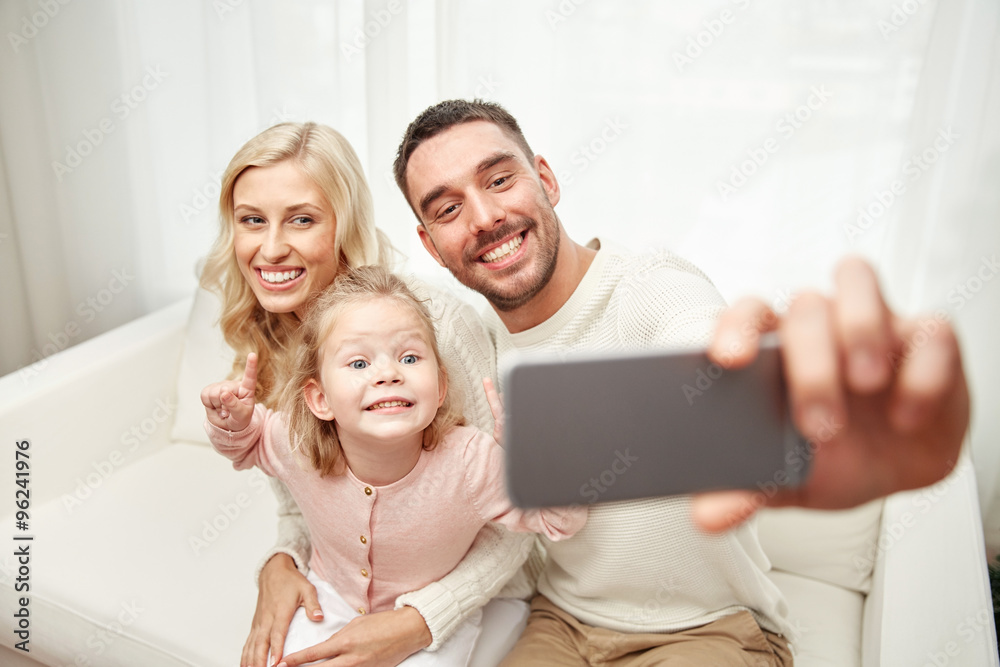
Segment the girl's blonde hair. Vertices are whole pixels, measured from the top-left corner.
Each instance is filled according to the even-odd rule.
[[[379,298],[389,300],[412,309],[425,329],[438,367],[439,382],[447,388],[448,374],[437,344],[433,323],[427,308],[397,276],[380,266],[365,266],[342,273],[332,285],[318,296],[300,328],[290,377],[281,390],[278,403],[285,416],[294,446],[305,453],[314,467],[323,476],[344,473],[343,454],[334,421],[325,421],[315,416],[306,404],[304,388],[310,380],[320,381],[323,345],[332,332],[339,318],[347,308]],[[465,424],[465,418],[447,390],[444,400],[431,423],[423,432],[422,446],[427,450],[433,449],[449,429]]]
[[[257,401],[272,408],[278,373],[287,365],[290,354],[289,345],[300,323],[294,313],[269,313],[258,302],[250,286],[241,274],[234,247],[235,227],[233,194],[236,181],[245,170],[252,167],[266,167],[290,160],[318,185],[331,204],[335,217],[334,254],[329,261],[338,263],[338,267],[351,268],[375,263],[388,265],[394,252],[386,237],[375,227],[372,199],[359,159],[350,144],[340,133],[325,125],[287,122],[273,126],[248,141],[233,157],[222,178],[219,206],[221,227],[201,275],[201,286],[218,292],[223,302],[220,324],[225,340],[236,351],[232,377],[238,377],[247,354],[255,351],[258,355]]]

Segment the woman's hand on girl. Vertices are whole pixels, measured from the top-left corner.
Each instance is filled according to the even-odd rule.
[[[304,607],[308,619],[315,622],[323,620],[323,614],[315,588],[297,568],[291,557],[280,552],[266,562],[259,575],[259,593],[250,633],[244,646],[240,663],[241,667],[261,667],[272,664],[274,660],[282,657],[286,637],[293,616],[299,607]],[[267,660],[269,653],[273,656],[271,664]]]
[[[431,644],[432,637],[423,618],[415,608],[405,606],[395,610],[380,612],[357,617],[325,641],[284,657],[277,667],[295,667],[323,659],[327,660],[316,663],[316,667],[330,667],[363,665],[367,667],[394,667],[412,654]]]
[[[204,388],[201,393],[201,399],[205,407],[208,421],[214,426],[232,431],[241,431],[250,425],[255,405],[255,393],[257,378],[257,355],[251,352],[247,358],[243,378],[238,382],[232,380],[212,384]]]

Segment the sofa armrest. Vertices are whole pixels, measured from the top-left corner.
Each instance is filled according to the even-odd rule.
[[[886,500],[878,542],[872,590],[866,601],[863,627],[862,664],[866,667],[881,665],[998,665],[997,642],[974,468],[967,447],[951,475],[932,487],[893,495]]]
[[[70,511],[75,500],[84,501],[118,468],[167,444],[175,406],[175,388],[184,328],[192,302],[188,298],[0,378],[0,439],[6,474],[0,476],[0,497],[14,499],[15,442],[29,440],[30,498],[32,506],[60,496]],[[14,508],[12,500],[0,508],[0,514],[6,514]]]

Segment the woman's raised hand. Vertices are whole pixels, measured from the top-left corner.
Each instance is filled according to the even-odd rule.
[[[257,380],[257,355],[251,352],[247,358],[243,378],[238,382],[232,380],[212,384],[204,388],[201,393],[201,399],[205,407],[208,421],[214,426],[232,431],[241,431],[250,425],[255,405],[255,392]]]

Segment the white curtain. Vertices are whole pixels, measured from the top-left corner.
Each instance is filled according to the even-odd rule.
[[[1000,549],[1000,506],[995,495],[1000,456],[998,355],[990,336],[1000,321],[1000,280],[993,279],[1000,245],[1000,62],[997,3],[986,0],[719,0],[696,2],[584,0],[512,0],[503,4],[452,0],[134,1],[12,0],[0,4],[0,198],[0,373],[40,367],[47,355],[188,295],[196,285],[195,266],[215,235],[218,178],[234,151],[254,133],[280,120],[316,120],[339,128],[359,150],[375,195],[378,221],[419,272],[437,271],[418,243],[411,214],[391,179],[391,162],[405,124],[427,105],[450,96],[499,100],[519,118],[533,150],[546,156],[560,179],[564,197],[557,210],[575,240],[602,235],[636,248],[670,246],[704,268],[727,298],[754,292],[781,308],[797,287],[828,288],[832,267],[845,252],[862,253],[878,266],[893,306],[907,313],[942,311],[960,330],[975,401],[972,437],[990,545]]]

